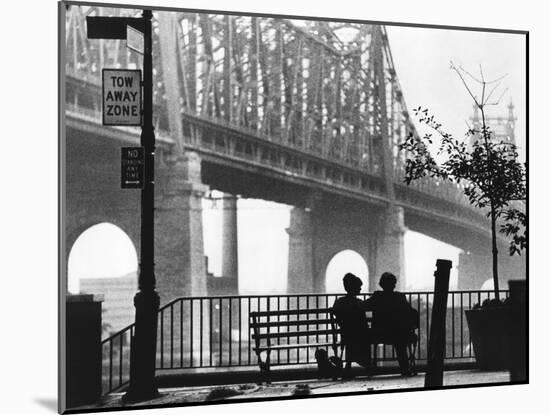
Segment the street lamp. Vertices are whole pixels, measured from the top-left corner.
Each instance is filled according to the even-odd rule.
[[[140,264],[138,280],[138,291],[134,297],[135,313],[135,329],[132,343],[130,361],[130,381],[129,388],[122,400],[130,402],[150,399],[159,395],[155,381],[156,344],[158,320],[159,296],[155,289],[156,284],[154,272],[154,166],[155,136],[152,116],[153,110],[152,33],[152,10],[144,9],[141,18],[96,16],[87,18],[87,37],[93,39],[127,39],[128,26],[143,34],[143,116],[141,126],[140,144],[143,148],[143,185],[141,193],[141,237]]]

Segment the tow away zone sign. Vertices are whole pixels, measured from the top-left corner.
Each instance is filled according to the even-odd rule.
[[[119,125],[132,126],[141,126],[141,70],[102,69],[103,99],[103,125],[115,126]]]

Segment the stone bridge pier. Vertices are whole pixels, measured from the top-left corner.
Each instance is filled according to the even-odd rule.
[[[404,245],[403,237],[406,229],[404,225],[402,208],[381,206],[362,209],[352,208],[344,205],[338,206],[324,200],[320,197],[312,197],[305,207],[295,207],[291,210],[290,225],[287,230],[289,237],[289,251],[287,293],[320,293],[325,292],[326,269],[331,259],[339,252],[348,249],[359,253],[367,263],[369,270],[369,284],[363,287],[364,292],[377,289],[377,282],[381,272],[390,271],[398,276],[398,289],[405,286],[404,263]]]
[[[161,305],[177,297],[188,296],[199,296],[207,294],[206,268],[204,253],[202,215],[202,198],[208,192],[209,188],[201,182],[201,162],[199,156],[193,152],[187,152],[182,156],[168,161],[158,168],[158,174],[155,205],[155,256],[156,262],[157,288],[161,298]]]

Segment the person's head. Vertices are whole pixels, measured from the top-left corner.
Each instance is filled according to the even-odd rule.
[[[397,279],[395,275],[389,272],[384,272],[381,276],[379,282],[380,287],[385,291],[392,291],[396,288]]]
[[[345,291],[349,294],[355,295],[360,293],[361,292],[362,282],[360,278],[351,273],[346,273],[344,277],[343,278],[343,283]]]

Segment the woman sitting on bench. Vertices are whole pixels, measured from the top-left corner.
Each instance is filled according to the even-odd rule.
[[[411,332],[414,336],[414,330],[418,325],[418,314],[416,310],[411,307],[404,294],[399,292],[394,291],[398,279],[392,273],[384,272],[379,280],[379,284],[384,291],[376,291],[364,303],[365,309],[373,312],[372,331],[373,343],[377,343],[390,344],[394,345],[398,360],[401,374],[404,376],[408,376],[412,374],[409,366],[409,357],[407,351],[407,347],[411,342]]]
[[[370,331],[365,312],[366,308],[364,301],[355,297],[361,292],[362,282],[358,277],[351,273],[346,273],[343,279],[343,284],[347,295],[336,299],[332,308],[332,312],[341,330],[341,338],[346,350],[346,371],[343,376],[350,377],[351,362],[353,361],[364,367],[370,372],[371,365],[370,352]]]

